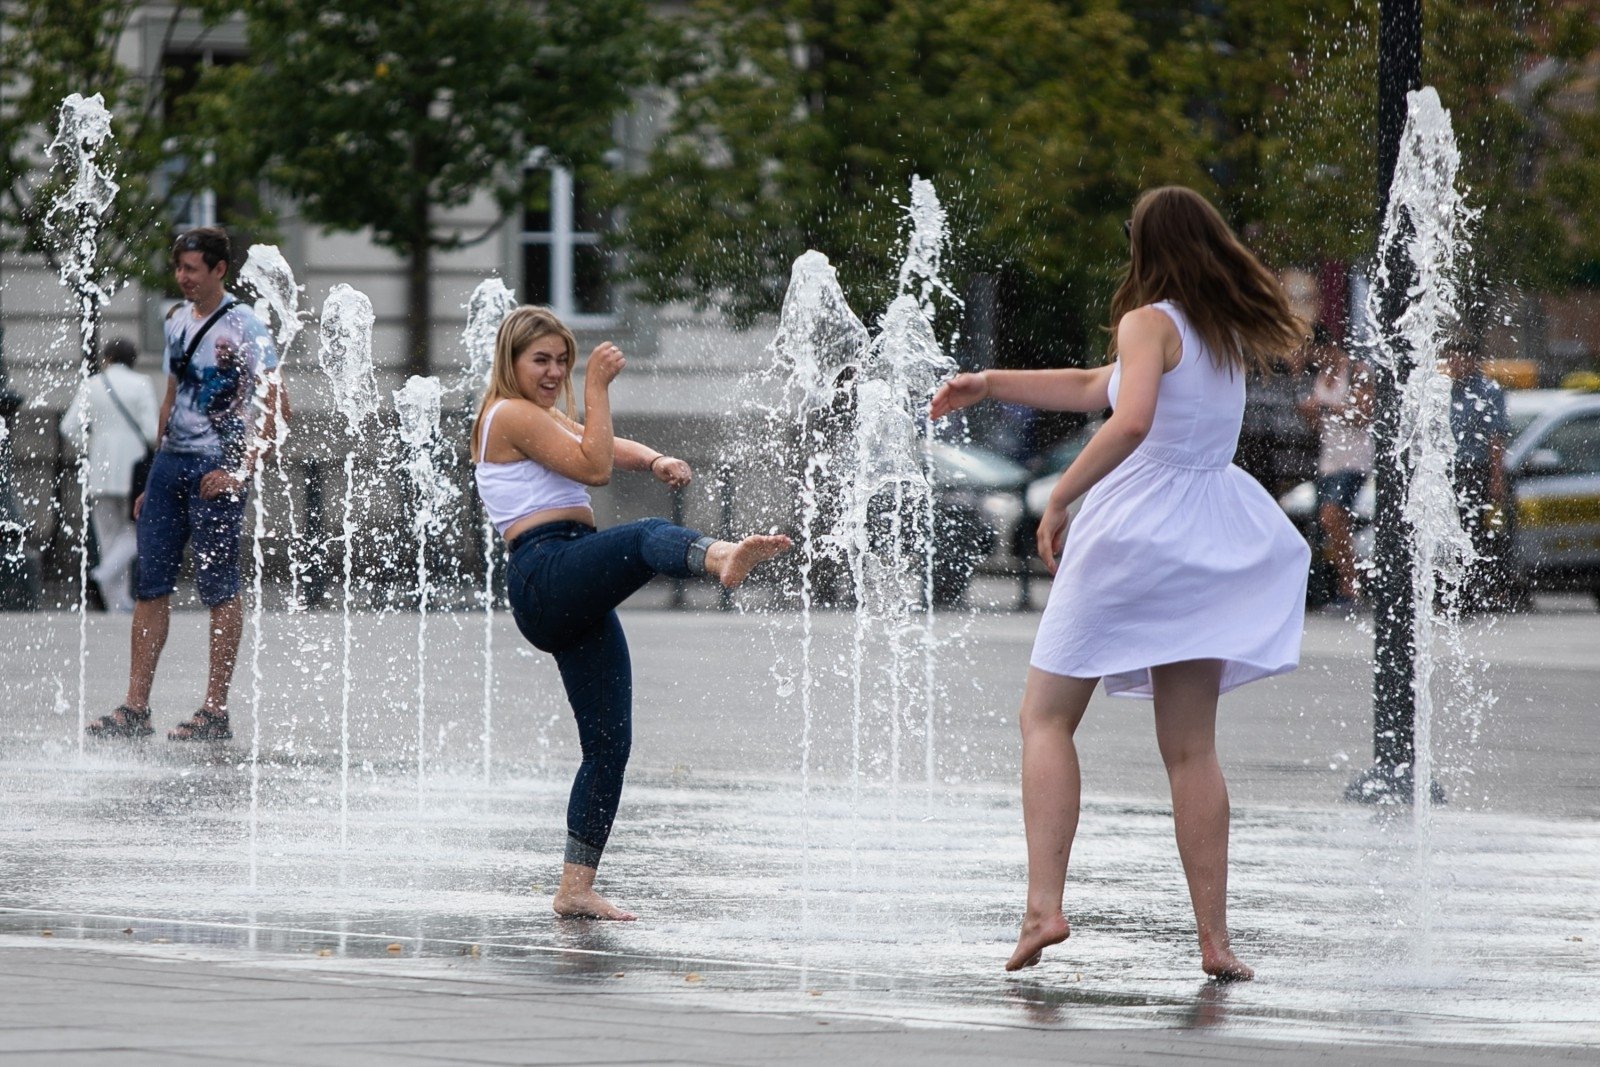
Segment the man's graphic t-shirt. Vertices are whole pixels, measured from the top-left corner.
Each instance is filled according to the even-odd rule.
[[[228,462],[238,462],[245,452],[252,419],[251,399],[259,376],[277,367],[278,355],[267,328],[248,305],[238,302],[207,330],[189,359],[185,358],[191,339],[210,316],[195,317],[193,304],[186,302],[166,317],[164,369],[177,380],[176,400],[167,424],[163,447],[169,451],[188,454],[219,454]],[[237,299],[224,293],[223,304]]]

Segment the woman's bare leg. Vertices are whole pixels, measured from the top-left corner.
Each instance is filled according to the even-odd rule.
[[[792,544],[791,539],[783,535],[753,535],[736,542],[718,541],[707,548],[705,560],[707,572],[717,578],[725,588],[733,588],[742,583],[753,567],[788,550]]]
[[[596,868],[569,862],[564,864],[561,881],[552,902],[552,909],[558,916],[574,918],[590,918],[621,921],[635,921],[636,915],[615,906],[593,889],[593,884],[597,873]]]
[[[1023,741],[1022,772],[1022,800],[1028,852],[1028,886],[1027,905],[1016,949],[1004,968],[1013,971],[1038,963],[1044,948],[1065,940],[1071,931],[1063,912],[1064,883],[1079,816],[1080,798],[1080,774],[1074,736],[1098,679],[1067,678],[1030,667],[1019,717]]]
[[[1170,780],[1177,843],[1194,909],[1204,972],[1223,980],[1249,980],[1254,971],[1239,960],[1231,951],[1226,914],[1230,809],[1227,790],[1215,750],[1215,722],[1221,672],[1221,661],[1201,659],[1151,668],[1158,745]]]

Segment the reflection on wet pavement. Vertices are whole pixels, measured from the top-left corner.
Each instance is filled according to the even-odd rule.
[[[1073,938],[1020,977],[1003,974],[1025,884],[1021,823],[1013,792],[1001,786],[865,788],[854,807],[847,785],[780,781],[690,781],[663,774],[632,777],[601,880],[610,895],[642,916],[635,925],[558,921],[547,909],[558,867],[567,783],[558,774],[436,775],[422,804],[404,767],[369,769],[351,796],[350,846],[338,846],[338,768],[328,761],[276,763],[264,770],[252,848],[247,751],[239,747],[96,746],[81,758],[16,740],[0,743],[0,933],[171,943],[197,954],[335,968],[373,957],[400,960],[409,971],[511,983],[529,972],[601,984],[625,978],[631,992],[699,987],[755,1005],[784,1010],[870,1013],[945,1024],[1024,1023],[1055,1027],[1229,1027],[1260,1036],[1571,1044],[1600,1041],[1600,937],[1593,892],[1600,879],[1600,830],[1591,823],[1439,811],[1430,871],[1417,871],[1410,822],[1351,809],[1252,808],[1234,812],[1232,914],[1236,948],[1261,974],[1258,982],[1229,988],[1202,980],[1168,812],[1152,802],[1099,799],[1087,803],[1068,892]]]

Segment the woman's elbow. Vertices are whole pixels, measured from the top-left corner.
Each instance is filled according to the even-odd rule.
[[[1115,428],[1118,437],[1132,447],[1136,447],[1144,442],[1150,430],[1150,421],[1146,419],[1128,418],[1120,422]]]
[[[602,487],[608,485],[612,477],[612,471],[610,467],[587,472],[580,480],[584,484],[591,487]]]

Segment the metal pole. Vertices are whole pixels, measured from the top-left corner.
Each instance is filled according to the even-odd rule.
[[[1376,459],[1375,557],[1382,562],[1371,583],[1375,618],[1375,665],[1373,695],[1374,766],[1347,788],[1346,799],[1372,803],[1410,798],[1409,776],[1414,752],[1414,608],[1411,595],[1412,555],[1401,509],[1410,475],[1397,455],[1396,438],[1400,388],[1395,374],[1376,361],[1373,368],[1375,405],[1373,429]],[[1380,232],[1385,217],[1407,111],[1406,94],[1421,86],[1421,0],[1381,0],[1379,7],[1378,134],[1377,218]],[[1387,265],[1392,284],[1379,296],[1380,331],[1390,338],[1410,284],[1411,267],[1396,241],[1394,260]]]

